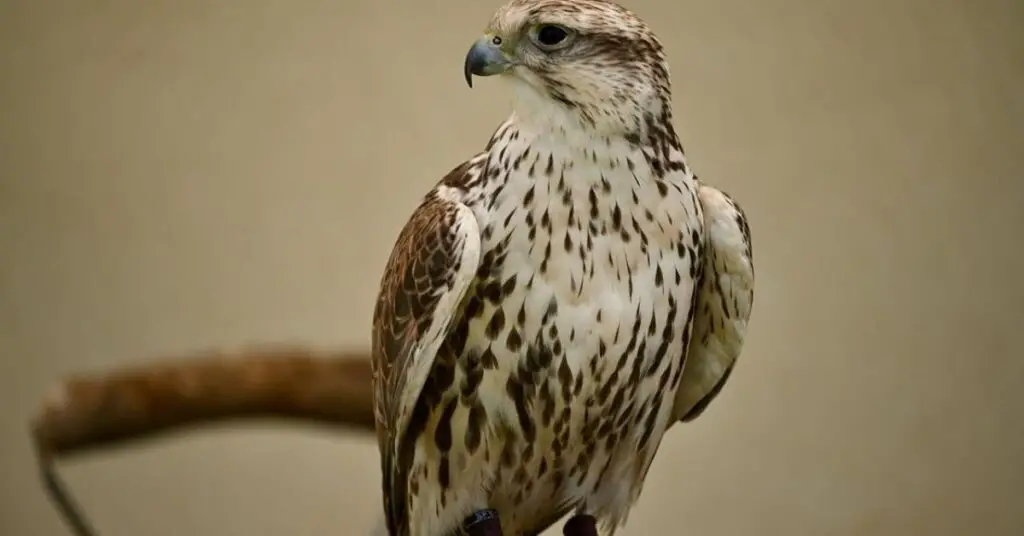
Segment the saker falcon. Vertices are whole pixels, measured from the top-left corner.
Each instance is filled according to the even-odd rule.
[[[383,478],[384,527],[391,536],[446,536],[452,534],[537,534],[569,512],[576,514],[567,522],[583,534],[612,533],[626,521],[668,426],[697,417],[727,381],[739,354],[752,304],[754,276],[749,228],[742,209],[724,193],[698,181],[688,165],[672,122],[669,70],[661,44],[644,22],[631,12],[607,0],[513,0],[499,9],[464,59],[467,83],[475,76],[496,76],[512,86],[513,110],[480,153],[451,170],[423,199],[400,233],[383,274],[373,320],[374,407]]]

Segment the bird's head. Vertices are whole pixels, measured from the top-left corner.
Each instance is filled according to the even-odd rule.
[[[497,75],[514,83],[516,96],[515,112],[524,118],[553,123],[577,122],[584,128],[604,134],[643,134],[644,125],[654,117],[664,119],[668,114],[671,101],[668,66],[660,42],[641,19],[626,9],[609,0],[511,0],[495,13],[483,35],[472,46],[466,55],[464,68],[467,83],[472,87],[472,77]]]

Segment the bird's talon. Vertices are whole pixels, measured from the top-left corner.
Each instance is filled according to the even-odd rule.
[[[467,536],[501,536],[502,532],[498,512],[492,509],[477,510],[463,521],[463,530]]]
[[[568,520],[563,527],[563,536],[597,536],[596,520],[593,516],[580,514],[573,517]]]

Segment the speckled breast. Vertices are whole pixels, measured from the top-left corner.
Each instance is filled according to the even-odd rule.
[[[627,509],[666,427],[670,403],[681,376],[684,344],[689,339],[689,305],[696,277],[700,215],[693,193],[685,186],[663,181],[641,183],[612,176],[589,183],[563,174],[523,181],[507,180],[489,196],[482,197],[477,208],[485,245],[477,280],[450,338],[455,377],[450,395],[459,401],[438,410],[440,419],[450,418],[454,458],[453,475],[483,474],[478,484],[491,487],[490,506],[500,511],[507,533],[520,534],[556,520],[561,514],[584,503],[592,510]]]

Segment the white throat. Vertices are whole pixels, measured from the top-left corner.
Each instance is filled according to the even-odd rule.
[[[621,124],[609,122],[603,125],[600,116],[594,124],[584,124],[580,111],[555,100],[543,90],[537,88],[534,81],[512,76],[511,80],[513,118],[523,134],[544,137],[558,138],[562,143],[573,146],[592,146],[595,141],[602,140],[606,137],[616,137],[622,130]]]

